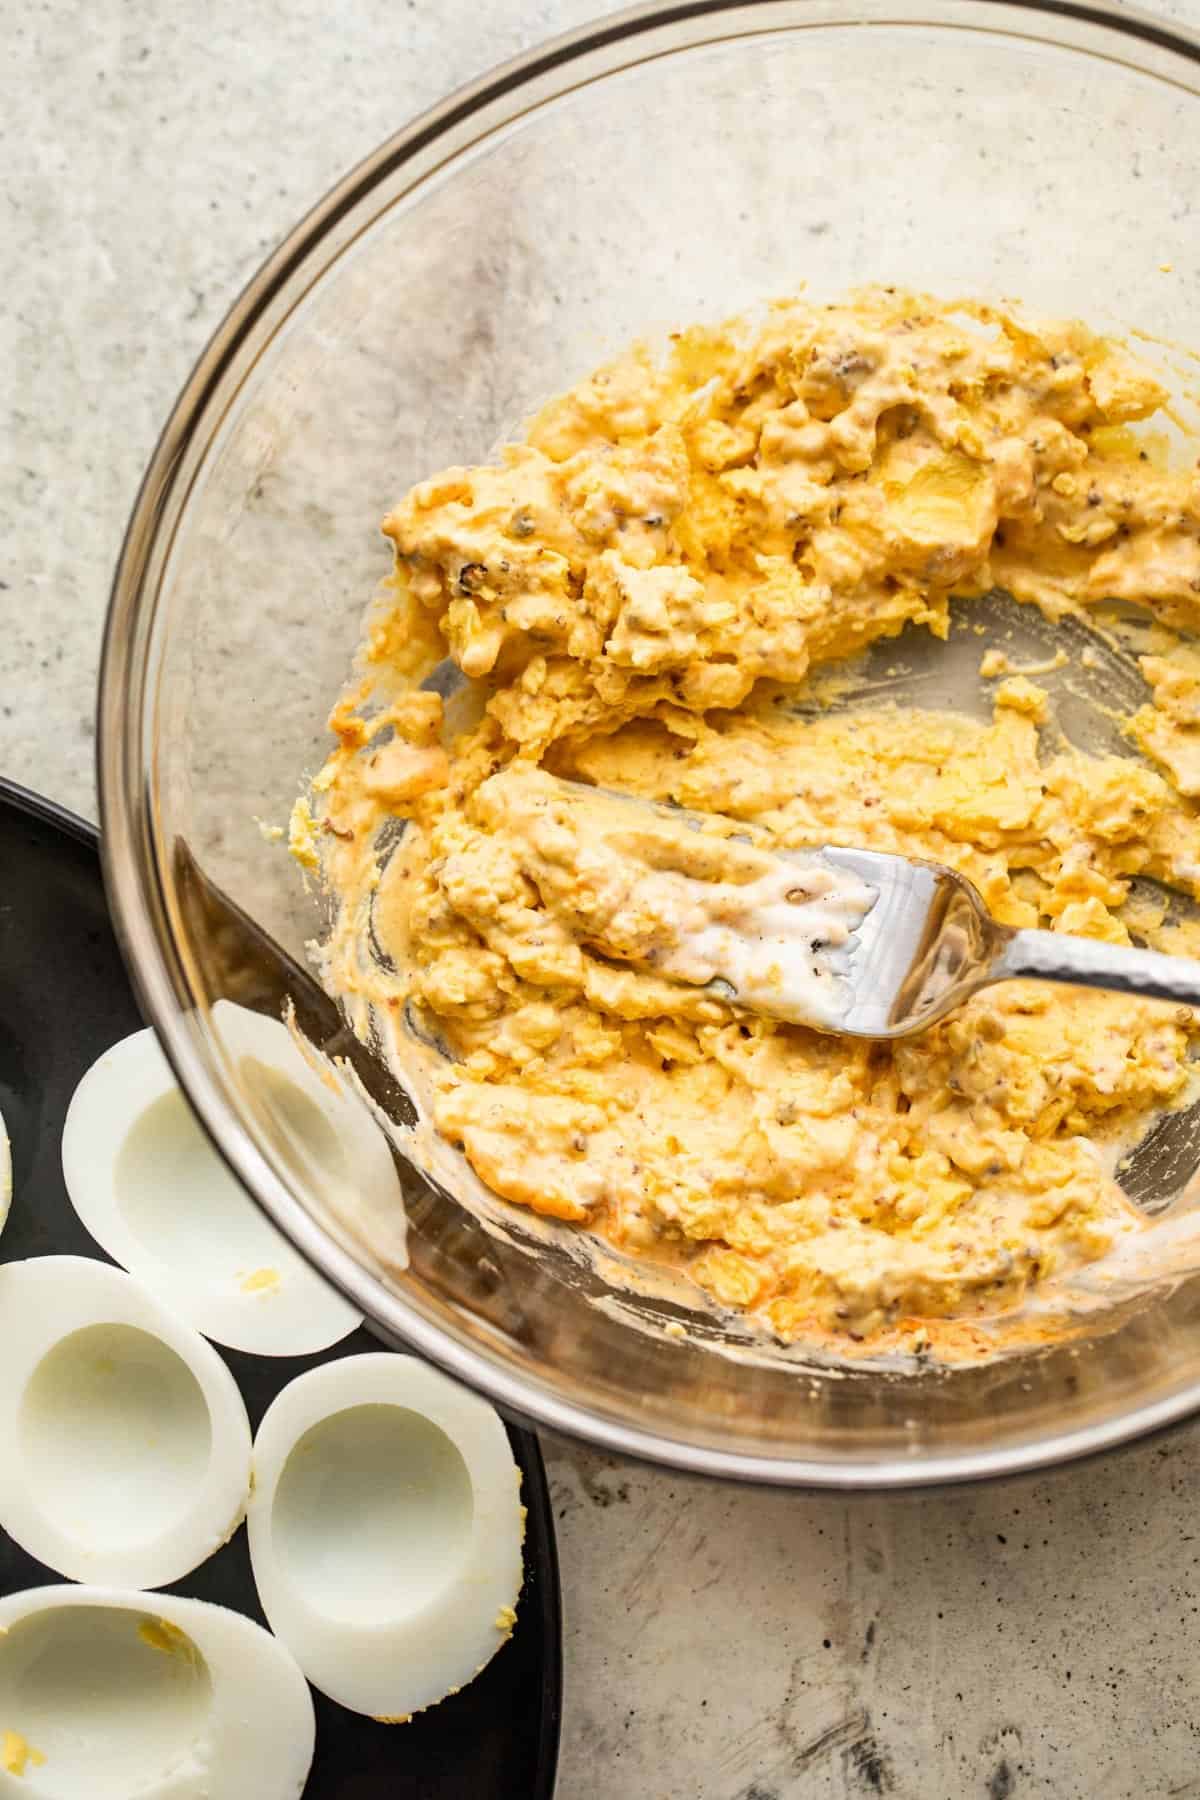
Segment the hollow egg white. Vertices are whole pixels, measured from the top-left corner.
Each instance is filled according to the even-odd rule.
[[[12,1194],[12,1169],[11,1148],[3,1114],[0,1112],[0,1231],[2,1231],[10,1209]]]
[[[0,1800],[237,1800],[298,1800],[313,1757],[315,1726],[312,1698],[303,1674],[285,1648],[254,1622],[223,1607],[189,1599],[101,1587],[49,1586],[0,1597]]]
[[[73,1579],[141,1588],[164,1586],[183,1577],[227,1541],[243,1518],[249,1485],[251,1438],[245,1405],[234,1378],[216,1351],[199,1334],[169,1314],[129,1276],[103,1262],[60,1255],[0,1265],[0,1527],[41,1563]]]
[[[524,1519],[518,1470],[503,1426],[494,1408],[439,1372],[410,1356],[382,1353],[334,1360],[297,1378],[278,1395],[262,1421],[254,1449],[254,1478],[248,1520],[252,1564],[262,1606],[271,1625],[314,1685],[345,1707],[393,1722],[404,1719],[469,1683],[511,1634],[521,1584]]]
[[[299,1355],[326,1349],[361,1324],[361,1314],[301,1257],[228,1169],[191,1112],[151,1029],[124,1039],[102,1055],[82,1079],[68,1109],[62,1144],[64,1179],[75,1211],[98,1244],[180,1315],[218,1343],[263,1355]],[[279,1092],[298,1124],[335,1156],[347,1127],[330,1092],[304,1061],[283,1024],[222,1002],[218,1009],[228,1033]],[[389,1150],[366,1115],[355,1120],[358,1135],[379,1138],[378,1149],[355,1152],[396,1181]]]

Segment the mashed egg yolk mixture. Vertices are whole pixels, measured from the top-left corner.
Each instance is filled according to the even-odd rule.
[[[838,842],[943,861],[970,877],[1001,922],[1177,948],[1161,911],[1130,895],[1134,876],[1200,895],[1200,664],[1185,648],[1142,659],[1148,702],[1127,724],[1130,756],[1085,755],[1054,730],[1043,691],[1019,673],[998,683],[990,722],[939,711],[797,707],[808,674],[915,623],[944,638],[950,606],[998,587],[1056,617],[1114,599],[1135,602],[1176,633],[1200,627],[1200,474],[1169,468],[1155,441],[1129,428],[1164,405],[1164,390],[1123,348],[1074,322],[1029,321],[991,307],[874,289],[835,306],[779,303],[760,318],[679,333],[664,364],[638,349],[547,406],[492,466],[451,469],[414,488],[384,522],[397,554],[394,581],[370,613],[356,681],[331,715],[338,745],[293,817],[292,849],[319,873],[336,910],[322,973],[361,1030],[391,1014],[441,1046],[435,1125],[501,1197],[592,1231],[627,1253],[680,1267],[725,1307],[749,1310],[781,1338],[877,1333],[1002,1310],[1056,1271],[1099,1256],[1142,1223],[1110,1171],[1155,1116],[1196,1098],[1188,1054],[1200,1028],[1191,1011],[1125,996],[1015,982],[994,987],[921,1037],[878,1045],[766,1020],[590,947],[587,845],[564,817],[549,864],[522,801],[537,770],[721,816],[780,849]],[[416,685],[447,653],[478,692],[477,722],[450,737],[439,696]]]

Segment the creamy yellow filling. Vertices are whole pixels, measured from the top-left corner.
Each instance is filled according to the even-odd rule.
[[[358,681],[333,710],[338,745],[293,819],[293,849],[321,874],[337,906],[323,974],[355,1018],[405,1007],[448,1052],[438,1080],[435,1123],[498,1195],[588,1228],[628,1251],[681,1266],[724,1305],[752,1310],[783,1338],[830,1332],[867,1336],[909,1320],[960,1318],[1014,1304],[1031,1283],[1103,1253],[1140,1222],[1109,1171],[1117,1150],[1160,1112],[1192,1099],[1190,1011],[1120,996],[1006,983],[914,1041],[874,1046],[746,1016],[711,994],[598,953],[589,923],[595,858],[532,855],[528,813],[499,800],[537,770],[715,814],[776,849],[835,842],[934,858],[962,870],[1004,922],[1185,947],[1132,880],[1145,875],[1200,897],[1200,665],[1185,648],[1143,659],[1149,699],[1128,725],[1131,756],[1088,756],[1061,738],[1034,675],[991,651],[984,673],[1000,677],[990,722],[919,710],[797,712],[792,696],[808,674],[914,622],[944,637],[949,605],[999,586],[1055,617],[1113,598],[1135,601],[1175,634],[1200,625],[1200,478],[1137,433],[1166,398],[1146,368],[1077,322],[1030,321],[987,307],[875,289],[830,308],[789,301],[750,321],[682,332],[663,365],[637,350],[545,408],[494,466],[449,470],[412,490],[384,523],[397,553],[395,582],[369,616]],[[481,689],[480,722],[447,742],[440,699],[413,686],[446,653]]]

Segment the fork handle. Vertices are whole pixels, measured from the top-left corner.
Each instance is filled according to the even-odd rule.
[[[988,982],[1017,977],[1039,979],[1137,994],[1200,1007],[1200,960],[1035,929],[1014,929],[990,964]]]

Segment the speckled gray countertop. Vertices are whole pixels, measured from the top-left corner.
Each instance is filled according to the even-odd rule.
[[[560,1784],[562,1800],[784,1800],[879,1794],[914,1800],[1200,1796],[1200,1425],[1060,1475],[937,1496],[843,1500],[731,1489],[655,1474],[547,1438],[565,1588],[567,1691]],[[407,117],[490,63],[598,11],[597,0],[447,0],[440,2],[211,0],[167,8],[148,0],[107,0],[88,8],[36,3],[7,9],[0,133],[4,192],[0,360],[6,452],[0,486],[0,772],[92,814],[93,687],[108,580],[139,475],[176,389],[237,289],[314,196]],[[1178,0],[1162,11],[1200,25],[1200,0]]]

